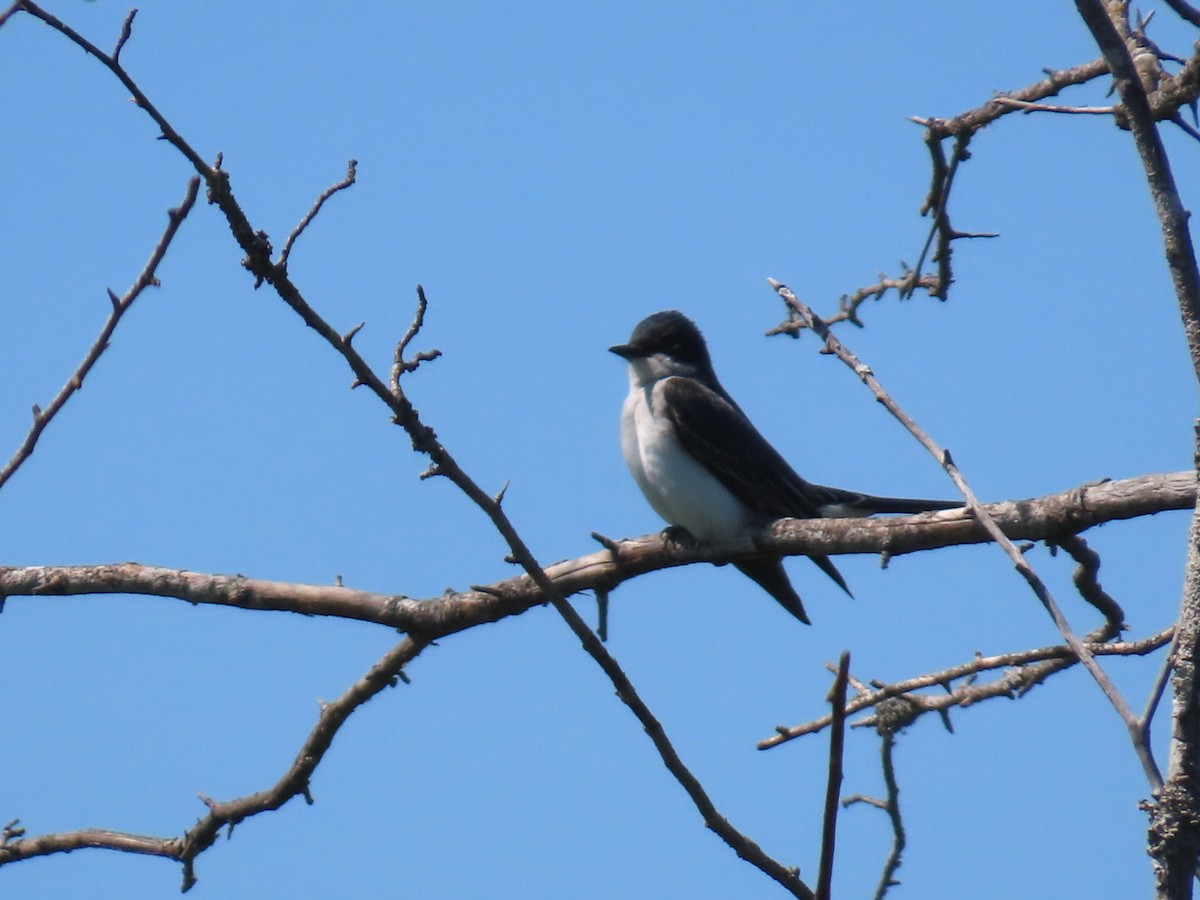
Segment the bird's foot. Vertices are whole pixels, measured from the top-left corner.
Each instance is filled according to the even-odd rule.
[[[695,549],[700,546],[701,542],[684,527],[676,525],[670,525],[662,530],[661,535],[664,541],[673,544],[682,549]]]

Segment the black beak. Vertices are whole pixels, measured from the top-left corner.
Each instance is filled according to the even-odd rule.
[[[643,357],[645,355],[640,350],[632,345],[615,345],[610,347],[609,351],[627,360]]]

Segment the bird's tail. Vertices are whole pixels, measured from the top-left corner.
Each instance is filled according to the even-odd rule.
[[[859,505],[870,509],[872,514],[877,513],[913,514],[923,512],[962,508],[966,504],[960,500],[939,500],[908,498],[879,497],[870,495],[863,495]]]
[[[960,500],[940,500],[909,498],[883,497],[821,486],[815,496],[819,512],[824,516],[859,517],[882,513],[907,514],[961,508],[966,504]]]
[[[806,614],[800,598],[793,588],[783,567],[782,558],[768,558],[734,562],[735,567],[758,584],[796,618],[806,624],[812,624]],[[840,580],[839,574],[835,580]]]

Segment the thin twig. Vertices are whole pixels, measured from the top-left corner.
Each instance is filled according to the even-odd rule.
[[[1165,0],[1166,4],[1178,15],[1186,21],[1196,26],[1200,27],[1200,12],[1183,0]]]
[[[995,98],[994,102],[1020,109],[1029,112],[1040,111],[1064,114],[1111,115],[1116,112],[1116,108],[1112,106],[1100,107],[1078,107],[1038,103],[1025,101],[1010,97],[1001,96]]]
[[[212,845],[223,828],[230,828],[254,815],[278,809],[295,797],[302,796],[311,804],[310,780],[341,727],[356,710],[386,688],[394,686],[408,664],[428,646],[428,641],[408,636],[390,649],[357,681],[335,700],[321,707],[317,722],[305,740],[286,773],[269,789],[231,801],[210,804],[208,813],[186,832],[180,842],[180,858],[184,864],[184,892],[195,883],[194,860],[199,854]]]
[[[945,300],[952,280],[950,243],[954,238],[947,211],[949,197],[960,161],[969,158],[967,146],[971,137],[969,133],[956,136],[954,147],[949,164],[945,162],[940,140],[930,131],[927,136],[926,142],[931,154],[933,175],[930,193],[922,210],[923,214],[932,213],[932,224],[913,270],[918,273],[922,271],[926,257],[935,238],[939,241],[935,259],[938,263],[937,288],[930,292],[932,296]]]
[[[904,697],[910,706],[912,720],[925,713],[975,705],[982,701],[999,697],[1010,698],[1024,693],[1053,674],[1076,664],[1078,660],[1067,645],[1047,647],[989,656],[977,656],[968,662],[890,684],[872,682],[875,689],[861,692],[847,702],[846,715],[874,707],[893,697]],[[1137,641],[1113,643],[1089,642],[1088,647],[1095,655],[1116,656],[1141,656],[1154,652],[1171,641],[1174,628],[1166,628],[1158,633]],[[767,750],[793,739],[820,732],[831,724],[831,716],[827,714],[800,725],[776,727],[774,735],[758,742],[757,749]],[[998,669],[1008,669],[1004,676],[993,682],[980,684],[974,681],[974,675]],[[876,726],[876,719],[870,718],[854,723],[854,727]],[[940,692],[934,695],[916,694],[912,692],[937,687]],[[961,687],[946,688],[961,679],[967,679]]]
[[[830,900],[835,853],[838,807],[838,801],[843,779],[845,709],[850,655],[848,651],[843,651],[840,656],[835,679],[827,698],[831,706],[832,726],[830,736],[829,758],[823,820],[822,841],[815,900]]]
[[[1200,141],[1200,130],[1187,123],[1180,114],[1177,114],[1168,120],[1190,137],[1196,140]]]
[[[971,513],[1006,554],[1050,615],[1068,645],[1090,673],[1123,721],[1128,722],[1133,718],[1132,711],[1114,684],[1075,634],[1047,588],[1012,542],[982,505],[955,465],[948,451],[937,445],[882,387],[869,368],[852,354],[786,286],[772,278],[767,280],[792,309],[796,311],[811,329],[824,339],[826,348],[853,370],[879,401],[941,464],[964,496]]]
[[[96,339],[66,383],[44,409],[36,405],[33,408],[33,422],[23,442],[0,472],[0,489],[32,454],[43,432],[71,397],[82,388],[84,380],[108,347],[117,325],[145,288],[160,285],[155,273],[180,226],[194,205],[198,193],[199,179],[194,177],[188,183],[184,199],[178,207],[168,210],[168,223],[146,264],[127,292],[120,299],[110,290],[111,309]]]
[[[14,13],[22,10],[22,0],[16,0],[11,5],[0,13],[0,27],[2,27]]]
[[[124,21],[117,41],[112,52],[111,57],[115,63],[119,63],[120,53],[131,36],[133,22],[138,10],[134,7],[128,13]]]
[[[838,301],[838,312],[824,319],[828,326],[840,321],[847,321],[860,328],[865,326],[858,315],[858,310],[868,299],[879,301],[890,290],[896,290],[902,299],[911,295],[918,289],[923,289],[933,295],[939,284],[937,276],[930,274],[921,274],[901,263],[903,274],[899,277],[889,277],[879,272],[879,281],[872,285],[859,288],[849,294],[843,294]],[[787,334],[795,338],[806,328],[798,317],[791,316],[787,321],[767,331],[765,335]]]
[[[168,857],[183,863],[183,891],[188,891],[196,882],[194,863],[199,854],[212,845],[221,831],[260,813],[277,809],[295,797],[303,796],[311,803],[309,781],[340,728],[354,711],[403,676],[403,669],[428,643],[408,637],[390,650],[360,679],[335,700],[321,708],[317,721],[285,774],[270,788],[232,801],[219,802],[203,798],[208,812],[180,838],[164,838],[100,829],[91,829],[20,838],[0,844],[0,865],[26,859],[89,847]]]
[[[1152,722],[1170,679],[1173,668],[1173,659],[1174,655],[1173,646],[1165,655],[1154,683],[1149,694],[1140,719],[1140,725],[1144,742],[1150,747]],[[1172,629],[1172,638],[1174,638],[1174,629]]]
[[[893,841],[874,895],[875,900],[882,900],[890,888],[899,884],[894,875],[901,864],[902,853],[906,845],[906,835],[899,804],[899,790],[894,764],[895,735],[898,729],[892,726],[888,717],[882,717],[876,728],[881,738],[881,767],[885,782],[886,798],[881,799],[860,794],[855,794],[845,799],[842,805],[847,808],[852,805],[862,803],[884,811],[888,814],[893,833]]]
[[[351,159],[348,164],[347,173],[344,179],[329,187],[322,192],[310,209],[288,236],[280,253],[278,265],[286,269],[289,257],[294,243],[314,219],[326,201],[336,193],[352,186],[356,180],[356,160]]]
[[[1114,599],[1103,590],[1097,578],[1101,559],[1080,536],[1075,535],[1056,540],[1056,545],[1067,551],[1079,565],[1073,575],[1073,581],[1084,599],[1103,613],[1110,624],[1116,628],[1120,627],[1124,617],[1121,609]],[[1162,787],[1162,775],[1152,752],[1145,718],[1136,716],[1130,708],[1117,709],[1125,725],[1135,752],[1141,764],[1152,792],[1156,794]]]
[[[895,733],[890,730],[882,730],[881,735],[881,766],[885,782],[886,800],[883,807],[887,813],[893,830],[893,842],[874,896],[876,900],[882,900],[891,887],[898,884],[894,876],[901,864],[902,854],[906,844],[906,835],[899,802],[899,789],[894,767]]]
[[[20,8],[42,21],[65,36],[111,71],[131,94],[136,105],[146,111],[160,128],[162,137],[181,152],[197,170],[198,174],[208,182],[218,171],[208,166],[200,156],[171,126],[122,67],[118,59],[105,53],[65,23],[30,0],[20,0]],[[132,20],[132,15],[126,19],[125,25],[131,27]],[[125,41],[119,40],[118,49],[123,48]]]
[[[407,331],[397,344],[393,358],[390,380],[390,388],[394,394],[400,394],[400,380],[403,375],[415,371],[421,363],[434,360],[441,356],[441,351],[436,349],[418,352],[411,360],[405,360],[405,353],[409,345],[419,332],[423,326],[428,303],[422,286],[418,284],[416,289],[418,301],[414,317]]]

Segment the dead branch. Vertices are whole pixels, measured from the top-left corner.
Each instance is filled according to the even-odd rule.
[[[999,697],[1011,698],[1021,696],[1053,674],[1075,664],[1078,660],[1066,644],[989,656],[976,656],[973,660],[935,672],[890,684],[872,682],[873,688],[847,701],[846,716],[874,707],[892,698],[902,698],[908,709],[905,726],[928,712],[942,712],[954,707],[966,708],[982,701]],[[1088,641],[1088,650],[1095,655],[1123,657],[1147,655],[1170,643],[1175,629],[1169,628],[1137,641],[1110,643]],[[756,748],[767,750],[793,739],[820,732],[831,724],[833,718],[828,714],[796,726],[777,726],[776,734],[759,742]],[[979,683],[974,680],[978,673],[1006,668],[1004,675],[991,682]],[[854,722],[853,727],[877,727],[880,721],[874,716]],[[914,692],[931,688],[939,690],[937,694],[918,694]]]
[[[223,828],[230,831],[239,823],[257,814],[278,809],[296,796],[302,796],[312,804],[309,782],[340,727],[352,713],[385,688],[394,685],[404,667],[428,645],[424,642],[406,638],[389,651],[358,681],[333,702],[322,707],[315,724],[286,773],[270,788],[232,801],[218,802],[202,797],[208,812],[179,838],[161,838],[102,829],[91,829],[20,838],[0,844],[0,866],[26,859],[71,851],[86,847],[162,856],[182,862],[184,871],[182,890],[186,892],[195,884],[194,860],[214,843]]]
[[[189,182],[184,199],[178,207],[168,210],[168,223],[146,264],[127,292],[119,298],[109,289],[108,294],[111,304],[111,310],[96,339],[66,383],[44,409],[35,404],[33,408],[33,423],[23,442],[0,472],[0,489],[32,454],[43,432],[71,397],[82,388],[84,380],[99,359],[109,347],[113,333],[124,315],[147,287],[159,285],[156,272],[180,226],[194,205],[198,193],[199,179],[193,177]]]
[[[1193,516],[1180,612],[1172,654],[1174,702],[1172,736],[1166,784],[1150,808],[1150,847],[1159,897],[1189,897],[1200,848],[1200,719],[1194,713],[1200,684],[1200,513],[1198,509]],[[1112,73],[1142,165],[1163,234],[1163,244],[1182,317],[1194,371],[1200,380],[1200,274],[1188,227],[1188,215],[1181,201],[1166,152],[1155,123],[1161,111],[1153,109],[1145,80],[1118,26],[1124,23],[1119,11],[1106,9],[1098,0],[1076,0],[1077,9],[1101,50]],[[1200,433],[1198,429],[1197,458],[1200,462]]]
[[[832,708],[831,714],[832,722],[823,822],[823,833],[816,896],[816,900],[830,900],[835,853],[838,804],[838,798],[843,780],[845,706],[849,673],[850,653],[844,650],[840,657],[834,681],[827,698]]]
[[[288,274],[285,265],[271,261],[271,245],[266,233],[253,227],[233,194],[227,174],[217,165],[210,167],[165,119],[114,57],[107,55],[68,26],[33,3],[25,0],[21,8],[38,18],[96,58],[118,78],[161,129],[162,136],[190,161],[208,186],[208,198],[224,215],[234,236],[246,255],[242,265],[255,277],[255,286],[269,283],[283,301],[344,358],[356,377],[353,384],[365,386],[389,408],[394,423],[405,429],[415,451],[431,458],[429,474],[449,478],[489,519],[511,549],[511,557],[566,622],[586,650],[609,677],[622,701],[630,708],[648,734],[665,765],[701,813],[705,824],[743,859],[761,870],[796,897],[811,898],[812,894],[794,869],[783,866],[735,828],[716,808],[698,780],[684,765],[657,719],[646,706],[623,671],[541,567],[495,498],[486,493],[461,467],[428,426],[397,383],[389,388],[352,346],[353,331],[344,336],[315,311]],[[131,22],[128,18],[117,48],[124,45]],[[189,864],[185,870],[185,886],[192,877]]]
[[[349,188],[355,183],[357,172],[357,160],[351,159],[348,164],[347,173],[344,179],[332,185],[320,194],[310,209],[288,236],[281,251],[277,265],[286,270],[288,259],[295,242],[315,218],[326,201],[336,193]]]
[[[0,567],[0,597],[129,594],[177,599],[190,603],[369,621],[431,640],[521,613],[546,602],[546,596],[528,573],[463,591],[422,599],[362,591],[339,585],[309,585],[123,563],[97,565]],[[985,507],[1002,530],[1013,540],[1057,540],[1103,523],[1195,507],[1197,479],[1191,471],[1093,483],[1036,499],[990,504]],[[990,540],[979,524],[960,510],[911,516],[869,519],[782,519],[755,538],[759,552],[778,555],[902,554]],[[724,562],[747,555],[745,547],[685,547],[656,534],[610,543],[618,552],[606,549],[544,568],[546,577],[564,597],[586,591],[611,591],[619,584],[648,572],[702,562]]]
[[[937,459],[966,499],[968,511],[1003,551],[1049,614],[1061,634],[1123,720],[1129,723],[1134,717],[1132,711],[1114,684],[1076,635],[1046,585],[987,510],[982,505],[951,458],[949,450],[941,448],[900,406],[886,391],[868,366],[862,362],[832,334],[822,321],[784,285],[772,279],[767,280],[790,308],[825,341],[824,351],[834,354],[853,371],[881,404]]]

